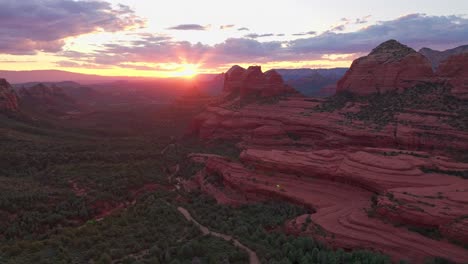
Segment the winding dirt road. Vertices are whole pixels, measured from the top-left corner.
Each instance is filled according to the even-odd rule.
[[[191,215],[189,211],[184,208],[178,206],[178,210],[187,220],[192,222],[199,227],[199,228],[204,235],[211,235],[216,237],[221,238],[227,241],[233,241],[235,246],[247,252],[249,257],[249,263],[252,264],[260,264],[259,258],[258,257],[255,252],[238,241],[231,236],[211,231],[206,227],[197,222]]]

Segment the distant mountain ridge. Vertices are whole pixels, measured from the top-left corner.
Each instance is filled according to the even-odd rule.
[[[127,77],[117,77],[94,75],[84,74],[65,71],[59,70],[42,70],[22,71],[18,71],[0,70],[0,77],[8,80],[11,84],[34,82],[51,82],[74,81],[88,83],[103,81],[110,81],[122,79],[127,79]]]
[[[334,93],[334,88],[338,80],[342,78],[348,69],[348,68],[315,69],[304,68],[302,69],[278,69],[276,70],[283,78],[286,84],[291,86],[303,94],[307,96],[325,96],[330,95]]]
[[[433,70],[437,70],[437,69],[439,65],[450,57],[454,55],[462,54],[464,53],[468,53],[468,45],[463,45],[461,46],[443,51],[434,50],[429,48],[423,47],[425,48],[420,49],[419,52],[420,53],[430,60]]]

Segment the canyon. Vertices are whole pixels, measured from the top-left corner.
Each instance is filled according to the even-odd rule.
[[[429,257],[441,257],[461,264],[468,259],[468,250],[459,245],[466,245],[468,236],[468,147],[466,65],[466,54],[460,54],[447,58],[434,73],[429,59],[393,39],[378,46],[367,56],[356,60],[337,86],[337,93],[328,99],[304,97],[282,83],[276,72],[270,71],[262,75],[260,67],[244,69],[236,65],[227,72],[223,94],[194,119],[188,133],[208,142],[218,140],[234,142],[241,154],[235,157],[193,153],[190,157],[192,162],[204,165],[187,186],[195,186],[216,199],[218,203],[238,206],[264,200],[283,200],[308,207],[311,212],[284,223],[283,227],[289,234],[311,236],[334,248],[367,249],[389,254],[395,261],[408,260],[414,263],[422,263]]]

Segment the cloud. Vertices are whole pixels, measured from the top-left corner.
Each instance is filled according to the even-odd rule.
[[[330,31],[344,31],[346,26],[347,25],[341,24],[343,25],[338,25],[333,27]]]
[[[249,38],[253,38],[253,39],[265,37],[270,37],[275,35],[271,33],[265,34],[259,34],[251,33],[253,34],[248,34],[243,37]]]
[[[276,36],[280,36],[281,37],[286,35],[282,33],[280,34],[276,34]]]
[[[462,16],[430,16],[423,14],[411,14],[392,20],[379,22],[374,25],[371,25],[354,32],[338,33],[328,31],[319,35],[310,38],[293,40],[289,44],[290,51],[301,53],[345,53],[368,52],[377,45],[389,39],[395,39],[416,49],[425,46],[438,46],[447,48],[468,43],[468,19]]]
[[[368,53],[379,44],[389,39],[396,39],[414,48],[425,46],[433,47],[434,45],[449,48],[459,45],[468,43],[468,19],[460,16],[429,16],[421,14],[413,14],[387,21],[382,21],[353,32],[333,32],[329,31],[316,35],[312,35],[313,32],[308,32],[309,36],[304,38],[287,41],[260,41],[259,35],[242,38],[230,38],[220,43],[212,45],[182,41],[176,41],[167,36],[152,34],[138,35],[135,40],[118,41],[104,45],[92,52],[86,53],[71,51],[64,51],[58,54],[78,63],[105,65],[128,65],[163,64],[194,63],[206,68],[215,68],[234,63],[263,63],[285,61],[291,62],[316,60],[331,61],[348,61],[361,54]]]
[[[357,18],[354,22],[354,24],[365,24],[369,22],[368,20],[373,16],[369,15],[367,16],[365,16],[361,18]]]
[[[128,68],[135,68],[134,64],[180,64],[187,63],[202,64],[206,67],[217,67],[221,65],[243,61],[258,62],[266,62],[272,59],[280,58],[284,56],[290,56],[287,54],[282,54],[282,46],[283,42],[276,41],[262,42],[252,39],[240,38],[230,38],[221,43],[213,45],[207,45],[199,43],[194,44],[184,41],[173,41],[173,40],[154,42],[148,42],[144,44],[134,45],[131,43],[140,43],[140,41],[129,41],[118,43],[112,43],[104,45],[100,48],[92,52],[86,53],[71,51],[65,51],[58,54],[62,57],[66,57],[70,60],[78,63],[117,66],[123,65]]]
[[[228,29],[235,27],[235,25],[231,24],[227,24],[229,25],[222,25],[219,27],[221,30]]]
[[[310,31],[308,32],[304,32],[292,34],[292,36],[304,36],[311,35],[315,35],[318,33],[315,31]]]
[[[368,15],[361,18],[352,19],[350,18],[342,18],[340,23],[331,27],[331,29],[326,32],[328,32],[345,31],[349,25],[360,25],[368,23],[370,18],[373,17],[370,15]]]
[[[62,0],[30,0],[26,1],[8,0],[0,0],[0,53],[6,54],[23,55],[32,55],[39,51],[50,52],[59,52],[65,44],[64,38],[73,37],[98,31],[114,32],[141,27],[145,24],[145,21],[137,16],[128,6],[122,5],[113,6],[106,2],[96,0],[84,1]]]
[[[59,61],[55,62],[55,64],[61,67],[72,68],[78,68],[97,69],[107,69],[112,67],[109,65],[105,65],[90,63],[79,63],[74,61],[70,61],[62,60],[64,61]]]
[[[242,27],[237,29],[239,31],[250,31],[250,29],[246,27]]]
[[[199,30],[201,31],[206,30],[210,27],[208,26],[204,26],[197,24],[182,24],[168,28],[170,30]]]
[[[38,61],[30,60],[0,60],[0,63],[34,63]]]

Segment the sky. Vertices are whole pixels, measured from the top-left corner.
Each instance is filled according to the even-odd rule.
[[[307,0],[238,0],[234,1],[208,0],[173,0],[167,1],[125,0],[0,0],[0,70],[23,70],[56,69],[83,73],[105,75],[161,77],[193,76],[198,73],[216,73],[225,71],[235,64],[243,66],[260,65],[265,69],[278,68],[321,68],[348,67],[353,60],[368,53],[377,45],[389,39],[395,39],[417,50],[424,47],[442,50],[468,44],[468,0],[395,0],[391,1],[373,0],[346,1],[332,0],[323,1]]]

